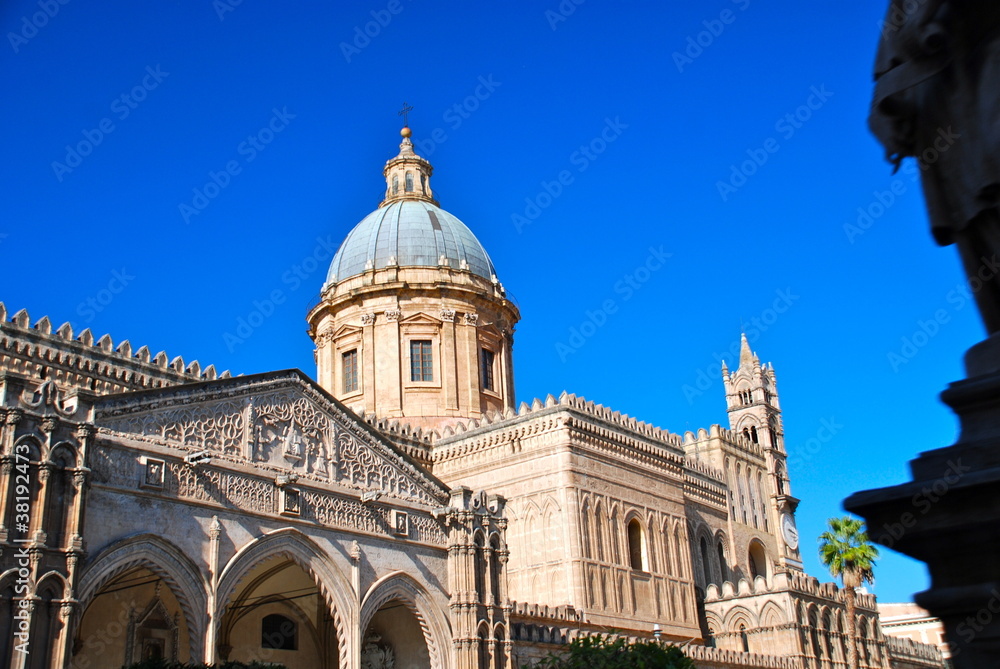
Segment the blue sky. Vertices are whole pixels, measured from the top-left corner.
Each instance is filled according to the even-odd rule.
[[[961,353],[985,334],[963,285],[956,253],[932,243],[915,169],[893,174],[866,128],[872,65],[884,2],[700,0],[682,3],[574,1],[479,3],[408,0],[333,3],[209,1],[160,3],[4,2],[0,74],[6,159],[0,163],[0,250],[5,260],[2,299],[8,307],[104,334],[241,374],[294,367],[315,373],[304,316],[323,283],[330,250],[378,203],[384,186],[380,167],[398,151],[399,109],[406,100],[418,149],[436,168],[433,185],[442,206],[466,222],[483,242],[522,313],[514,350],[519,401],[567,390],[677,432],[727,422],[717,359],[734,355],[742,326],[777,372],[807,570],[822,578],[813,540],[853,491],[904,482],[915,454],[954,442],[957,422],[936,395],[961,375]],[[903,601],[928,585],[924,566],[887,551],[877,570],[876,592],[883,601]]]

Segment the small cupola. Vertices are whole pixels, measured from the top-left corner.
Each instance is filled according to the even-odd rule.
[[[398,155],[387,162],[383,172],[386,179],[386,191],[384,200],[379,205],[383,207],[401,200],[420,200],[436,204],[430,184],[433,168],[429,162],[415,153],[410,139],[412,132],[408,126],[404,126],[399,133],[403,138]]]

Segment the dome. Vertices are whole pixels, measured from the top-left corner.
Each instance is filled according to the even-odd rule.
[[[365,217],[347,236],[334,257],[327,276],[327,283],[331,284],[361,274],[368,268],[381,269],[389,266],[392,258],[399,267],[411,266],[438,267],[443,256],[452,269],[466,269],[490,281],[495,274],[494,266],[484,248],[468,227],[460,220],[427,200],[413,199],[402,199],[382,207]]]

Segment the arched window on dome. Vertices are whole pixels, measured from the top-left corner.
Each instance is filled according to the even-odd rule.
[[[410,172],[405,173],[405,192],[413,192],[414,188],[413,174]]]
[[[392,194],[397,194],[399,189],[399,182],[398,175],[393,175],[392,180]]]
[[[426,175],[422,174],[421,174],[420,180],[421,186],[421,193],[425,195],[426,195]]]

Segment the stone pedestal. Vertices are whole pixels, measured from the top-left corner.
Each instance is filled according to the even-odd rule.
[[[878,543],[926,562],[932,578],[932,588],[917,595],[916,602],[944,621],[956,669],[995,669],[1000,666],[1000,338],[994,336],[970,349],[966,356],[967,379],[952,384],[940,397],[960,418],[961,432],[956,445],[923,453],[910,463],[913,481],[902,485],[856,493],[845,501],[845,509],[866,518],[870,537]]]

